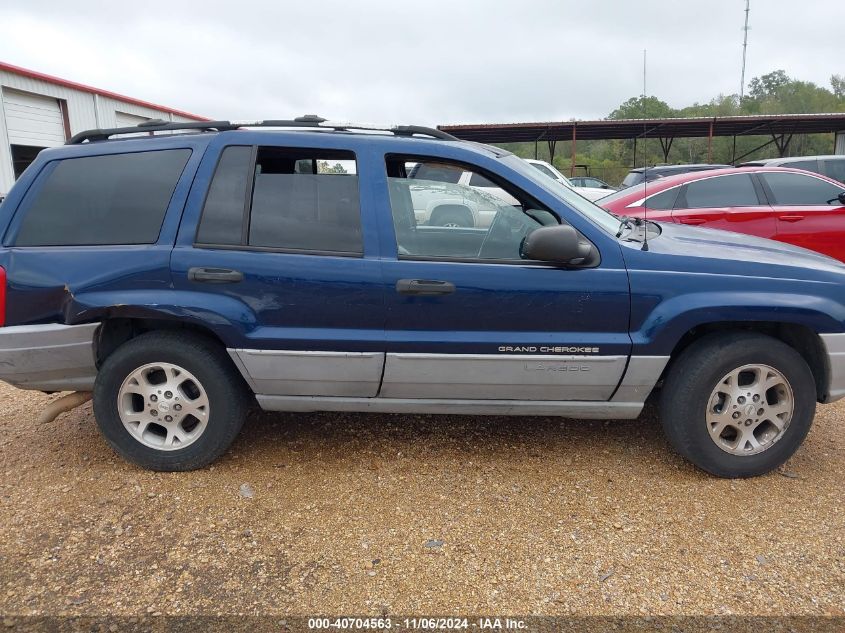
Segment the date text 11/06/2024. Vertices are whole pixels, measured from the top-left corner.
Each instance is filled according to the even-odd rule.
[[[385,630],[395,629],[426,630],[465,630],[469,629],[488,630],[522,630],[527,628],[526,621],[515,618],[481,617],[472,619],[464,617],[415,617],[396,619],[387,617],[375,618],[358,618],[341,617],[337,618],[308,618],[308,629],[315,630],[325,629],[352,630],[366,629]]]

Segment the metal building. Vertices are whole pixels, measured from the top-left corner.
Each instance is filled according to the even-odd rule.
[[[150,119],[161,119],[178,122],[206,120],[200,116],[139,100],[0,62],[0,198],[10,189],[14,181],[33,160],[41,149],[61,145],[74,134],[87,129],[132,126]]]

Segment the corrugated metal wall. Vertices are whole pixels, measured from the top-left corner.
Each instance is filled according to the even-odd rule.
[[[146,118],[160,118],[179,122],[193,120],[188,118],[136,104],[107,97],[38,79],[0,70],[0,90],[7,88],[60,99],[66,102],[71,136],[86,129],[116,127],[116,111]],[[5,115],[2,104],[2,95],[0,95],[0,194],[8,192],[14,181],[14,174]]]

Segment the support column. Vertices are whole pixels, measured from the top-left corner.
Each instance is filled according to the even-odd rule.
[[[711,120],[709,125],[708,142],[708,155],[707,162],[712,164],[712,144],[713,140],[714,124],[713,120]]]
[[[574,177],[576,157],[577,130],[577,123],[573,123],[572,134],[571,162],[570,171],[570,177]]]
[[[845,130],[835,133],[834,142],[834,154],[841,155],[845,155]]]

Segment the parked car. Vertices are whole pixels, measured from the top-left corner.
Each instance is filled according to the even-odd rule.
[[[773,167],[749,167],[737,169],[715,170],[664,178],[655,182],[623,190],[600,201],[603,207],[616,214],[722,229],[776,240],[813,250],[845,262],[845,184],[811,172]]]
[[[621,189],[637,185],[643,182],[650,182],[659,178],[692,172],[707,171],[707,170],[728,168],[732,165],[712,164],[681,164],[677,165],[661,165],[645,168],[637,168],[631,169],[621,183],[620,188]]]
[[[589,176],[578,176],[569,178],[571,184],[575,187],[581,187],[610,190],[608,191],[610,192],[618,190],[604,181],[598,178]]]
[[[12,189],[0,211],[0,379],[25,389],[79,392],[52,404],[51,415],[93,393],[94,416],[105,439],[122,456],[148,469],[185,470],[202,467],[224,453],[238,433],[250,405],[273,411],[356,411],[428,414],[531,415],[618,419],[637,417],[654,391],[667,437],[678,452],[715,476],[755,476],[778,467],[798,449],[810,427],[817,404],[845,397],[845,266],[826,257],[769,240],[688,226],[618,219],[503,150],[457,140],[441,131],[408,126],[358,133],[347,123],[340,131],[316,118],[246,125],[212,121],[147,125],[144,137],[113,139],[114,132],[99,130],[78,134],[65,146],[43,150]],[[500,202],[488,227],[419,225],[413,199],[412,162],[430,170],[444,165],[484,177],[515,198],[517,205]]]
[[[745,162],[740,166],[753,166],[786,167],[819,173],[845,184],[845,155],[822,155],[820,156],[792,157],[765,159]]]
[[[468,187],[484,193],[510,205],[518,204],[518,201],[502,188],[484,176],[467,170],[461,169],[457,166],[441,163],[417,163],[409,160],[408,166],[410,167],[409,178],[430,183],[442,183],[460,185],[464,190]],[[470,227],[474,225],[467,224],[462,226]]]
[[[609,191],[602,189],[583,187],[575,187],[568,178],[548,162],[535,159],[524,159],[530,164],[539,171],[565,187],[576,192],[589,200],[594,201],[604,196],[608,195]]]

